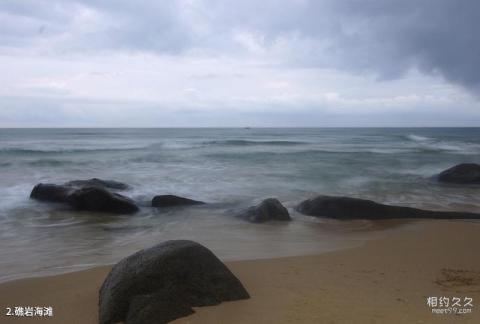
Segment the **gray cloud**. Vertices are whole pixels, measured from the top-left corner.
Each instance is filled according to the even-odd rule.
[[[293,66],[334,68],[353,73],[373,73],[381,79],[398,78],[414,67],[424,73],[442,76],[451,82],[475,91],[480,87],[480,43],[479,28],[480,1],[474,0],[389,0],[303,1],[299,0],[235,1],[203,0],[167,1],[142,0],[138,1],[117,0],[103,1],[86,0],[82,1],[22,1],[9,0],[0,2],[0,46],[4,51],[9,48],[19,49],[43,45],[43,49],[57,53],[73,51],[78,54],[94,51],[127,51],[175,54],[196,51],[217,55],[248,55],[251,48],[242,48],[234,36],[239,32],[255,36],[252,40],[276,60]]]
[[[225,4],[217,16],[225,24],[260,32],[265,36],[266,43],[273,43],[280,38],[286,39],[291,45],[290,61],[299,65],[340,68],[352,72],[372,72],[385,79],[397,78],[413,67],[429,74],[440,74],[448,80],[478,91],[480,84],[480,66],[477,62],[480,58],[480,19],[480,2],[475,0],[350,0],[340,1],[328,0],[326,1],[285,1],[281,4],[277,1],[256,2],[244,1],[232,11]]]
[[[480,27],[480,22],[478,18],[480,13],[480,2],[475,0],[455,1],[451,0],[383,1],[370,1],[352,1],[342,2],[339,9],[341,13],[347,15],[349,21],[362,26],[359,32],[352,37],[342,35],[339,41],[339,47],[344,49],[350,53],[345,55],[344,60],[355,61],[355,57],[360,54],[362,66],[377,70],[385,77],[395,77],[413,65],[426,73],[439,73],[449,80],[474,89],[478,89],[480,82],[480,67],[477,62],[480,57],[480,37],[477,31]]]

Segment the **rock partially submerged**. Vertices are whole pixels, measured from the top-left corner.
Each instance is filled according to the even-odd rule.
[[[193,241],[177,240],[162,243],[148,249],[142,250],[122,260],[115,265],[105,280],[99,292],[99,324],[111,324],[121,322],[126,324],[165,323],[193,313],[192,307],[215,305],[225,301],[231,301],[249,298],[249,295],[241,283],[219,259],[209,250],[203,246]]]
[[[151,203],[152,207],[172,207],[177,206],[196,205],[205,204],[204,202],[190,199],[173,195],[158,195],[153,198]]]
[[[480,184],[480,165],[472,163],[462,163],[464,164],[459,164],[440,173],[437,177],[438,181],[446,183],[463,184]]]
[[[135,203],[129,198],[116,193],[110,192],[103,188],[97,187],[85,187],[74,191],[68,196],[67,201],[70,206],[77,210],[81,210],[125,214],[129,214],[137,212],[139,209]]]
[[[127,189],[128,185],[116,181],[93,178],[88,180],[76,180],[68,182],[63,185],[49,184],[40,183],[35,186],[30,194],[30,198],[41,201],[50,202],[65,203],[72,207],[73,209],[122,214],[129,214],[137,212],[139,209],[135,203],[129,198],[119,194],[111,192],[107,189],[120,190]]]
[[[119,190],[125,190],[131,188],[127,184],[120,182],[112,180],[105,180],[97,178],[90,178],[92,179],[82,180],[75,180],[65,183],[66,186],[79,187],[77,188],[90,187],[99,187],[108,189]]]
[[[38,183],[33,189],[30,194],[30,198],[41,201],[54,202],[62,203],[66,202],[68,195],[72,192],[72,188],[67,186],[52,184],[48,184]]]
[[[269,198],[264,200],[259,204],[255,206],[250,207],[237,216],[241,218],[254,223],[259,223],[268,221],[272,220],[285,221],[290,221],[291,219],[288,211],[277,199],[273,198]]]
[[[300,212],[306,215],[318,217],[324,217],[340,219],[367,219],[371,220],[390,219],[476,219],[480,219],[480,214],[464,212],[453,212],[424,210],[415,208],[388,205],[380,204],[370,200],[346,197],[328,196],[319,196],[304,201],[295,208]]]

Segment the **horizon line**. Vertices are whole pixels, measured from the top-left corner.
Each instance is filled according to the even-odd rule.
[[[248,129],[318,129],[325,129],[368,128],[417,128],[480,128],[480,124],[479,126],[185,126],[163,127],[127,126],[111,126],[89,127],[82,126],[50,127],[0,127],[0,129],[71,129]]]

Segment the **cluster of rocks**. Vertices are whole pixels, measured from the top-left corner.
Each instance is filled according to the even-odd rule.
[[[139,208],[134,201],[130,198],[116,192],[131,188],[127,185],[116,181],[93,178],[88,180],[79,180],[71,181],[61,185],[40,183],[35,186],[30,194],[30,198],[41,201],[67,204],[74,210],[112,213],[117,214],[131,214],[137,212]],[[287,221],[291,220],[288,210],[275,198],[269,198],[264,200],[259,204],[246,209],[239,212],[237,216],[248,221],[256,223],[265,222],[271,220]],[[151,207],[160,207],[162,208],[184,206],[199,205],[205,204],[205,202],[173,195],[156,195],[151,202]]]
[[[137,212],[139,209],[133,200],[116,192],[118,190],[124,190],[129,187],[119,182],[102,180],[94,178],[89,180],[79,180],[68,182],[62,185],[40,183],[35,186],[30,194],[30,198],[42,201],[61,203],[67,204],[75,210],[80,210],[100,212],[105,212],[123,214],[129,214]]]
[[[30,194],[30,198],[41,201],[66,204],[75,210],[79,210],[120,214],[129,214],[136,213],[139,209],[138,205],[130,198],[117,192],[130,189],[129,185],[116,181],[94,178],[87,180],[76,180],[65,183],[61,185],[40,183],[35,186]],[[153,198],[151,204],[152,207],[168,207],[186,205],[193,205],[204,204],[204,202],[189,199],[172,195],[160,195]]]
[[[330,196],[321,195],[301,202],[295,209],[299,212],[308,216],[333,218],[338,219],[367,219],[371,220],[390,219],[480,219],[480,214],[476,213],[460,212],[433,211],[407,207],[387,205],[368,200],[348,197]],[[439,182],[453,184],[480,184],[480,165],[471,163],[466,163],[457,165],[442,172],[435,177]]]
[[[121,214],[131,214],[136,212],[140,209],[133,200],[126,196],[120,194],[117,192],[129,189],[129,185],[116,181],[93,178],[88,180],[77,180],[68,182],[62,185],[40,183],[33,188],[30,197],[37,200],[67,204],[75,210],[80,210]],[[319,196],[302,202],[294,209],[303,214],[318,217],[327,217],[341,219],[381,219],[406,218],[468,219],[475,219],[480,217],[476,213],[431,211],[413,208],[380,204],[373,201],[349,197]],[[267,198],[257,205],[245,209],[237,213],[236,216],[249,222],[260,223],[273,220],[278,221],[290,221],[291,217],[287,209],[276,198]],[[438,174],[435,178],[440,182],[458,184],[480,184],[480,165],[469,163],[457,165]],[[173,207],[205,204],[204,202],[173,195],[159,195],[154,197],[151,202],[151,207]]]
[[[112,324],[122,322],[126,324],[166,323],[194,312],[193,307],[215,305],[225,301],[248,299],[250,296],[242,284],[214,254],[204,246],[192,241],[177,240],[162,243],[148,249],[142,250],[122,260],[114,266],[106,278],[99,292],[99,324]],[[342,219],[372,219],[415,218],[462,219],[480,219],[480,214],[457,212],[432,211],[413,208],[381,204],[373,201],[349,197],[327,196],[318,196],[302,202],[294,208],[299,212],[308,216]],[[128,189],[128,186],[122,183],[97,179],[71,181],[62,185],[46,184],[39,184],[32,190],[31,197],[38,200],[67,204],[77,210],[85,210],[120,213],[134,213],[139,209],[133,200],[116,192]],[[276,198],[269,198],[256,205],[241,211],[237,216],[250,222],[258,223],[272,220],[281,221],[291,221],[288,210]],[[440,173],[437,177],[440,182],[463,184],[480,184],[480,166],[475,164],[462,164]],[[204,204],[204,202],[171,195],[162,195],[153,197],[151,205],[155,207],[168,207]]]

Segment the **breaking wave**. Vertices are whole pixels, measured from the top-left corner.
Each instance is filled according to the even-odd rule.
[[[236,146],[256,146],[260,145],[277,146],[290,146],[307,144],[309,143],[298,141],[284,141],[280,140],[270,141],[264,141],[242,140],[222,140],[220,141],[211,141],[205,142],[202,144],[209,145],[213,145]]]

